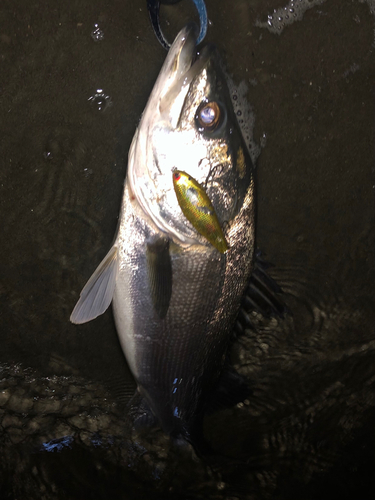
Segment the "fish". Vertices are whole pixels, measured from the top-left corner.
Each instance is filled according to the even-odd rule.
[[[149,98],[129,150],[128,164],[118,229],[113,245],[83,289],[70,318],[74,324],[85,323],[105,312],[111,302],[120,343],[143,400],[166,434],[192,442],[199,433],[206,405],[222,373],[237,314],[253,268],[255,221],[255,197],[254,168],[235,113],[226,75],[217,49],[209,44],[198,52],[196,47],[197,31],[194,25],[187,25],[177,36],[170,49]],[[181,189],[182,180],[186,181],[185,190]]]

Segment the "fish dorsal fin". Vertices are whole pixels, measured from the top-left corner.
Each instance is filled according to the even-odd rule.
[[[254,266],[247,289],[245,291],[235,325],[235,330],[238,334],[242,334],[247,327],[256,331],[256,326],[253,322],[249,313],[254,312],[261,314],[264,318],[273,317],[284,318],[285,314],[291,314],[282,297],[283,290],[269,274],[267,270],[272,266],[263,259],[259,250],[255,253],[254,260]]]
[[[242,304],[249,310],[257,311],[265,317],[275,316],[276,317],[283,317],[288,311],[282,297],[282,290],[275,280],[268,274],[268,269],[273,266],[264,260],[260,251],[255,252],[254,267],[244,299]]]
[[[156,312],[160,319],[163,319],[167,313],[172,293],[172,268],[171,259],[169,251],[169,239],[162,237],[147,243],[146,255],[147,263],[147,269],[149,284],[153,305]]]
[[[89,321],[104,313],[109,306],[112,300],[115,287],[118,269],[118,261],[117,257],[118,251],[117,247],[113,246],[99,265],[81,292],[80,297],[70,317],[71,322],[77,324],[81,324]]]

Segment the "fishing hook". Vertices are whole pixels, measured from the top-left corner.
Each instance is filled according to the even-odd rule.
[[[159,18],[160,3],[169,4],[174,4],[179,2],[181,0],[147,0],[147,6],[149,13],[150,18],[155,34],[157,38],[163,47],[167,50],[169,49],[171,44],[168,42],[161,30]],[[199,16],[200,22],[200,31],[196,43],[197,45],[206,37],[208,21],[206,8],[204,0],[193,0],[197,10]]]

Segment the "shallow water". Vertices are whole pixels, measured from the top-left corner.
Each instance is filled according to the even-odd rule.
[[[135,389],[121,351],[110,311],[90,324],[78,327],[69,323],[69,316],[83,285],[110,246],[116,228],[129,144],[165,55],[152,32],[144,2],[58,1],[31,2],[3,0],[0,7],[1,225],[0,342],[1,498],[89,499],[168,498],[263,499],[372,498],[374,493],[375,443],[373,429],[375,420],[374,203],[374,8],[371,2],[332,0],[299,3],[309,7],[300,19],[279,28],[273,9],[293,8],[292,2],[267,0],[206,0],[210,24],[207,40],[217,43],[236,82],[245,81],[255,116],[254,141],[262,150],[257,162],[258,191],[257,242],[274,267],[270,272],[284,289],[285,301],[292,313],[282,320],[253,317],[258,330],[248,333],[233,346],[233,364],[250,381],[253,394],[246,403],[206,418],[206,434],[214,447],[227,458],[213,469],[194,458],[190,449],[173,446],[159,431],[135,438],[116,393],[123,380],[127,396]],[[166,33],[173,35],[195,11],[185,1],[162,9]],[[270,15],[279,35],[265,26]]]

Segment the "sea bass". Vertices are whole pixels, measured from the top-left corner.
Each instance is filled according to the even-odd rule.
[[[188,26],[179,33],[171,47],[148,101],[130,148],[118,233],[111,249],[84,288],[71,316],[72,323],[84,323],[103,313],[112,301],[116,327],[125,356],[138,385],[138,390],[165,432],[189,440],[201,416],[205,401],[215,386],[221,373],[240,302],[252,271],[254,247],[254,191],[253,166],[234,111],[226,77],[216,50],[211,45],[196,54],[196,32],[193,26]]]

